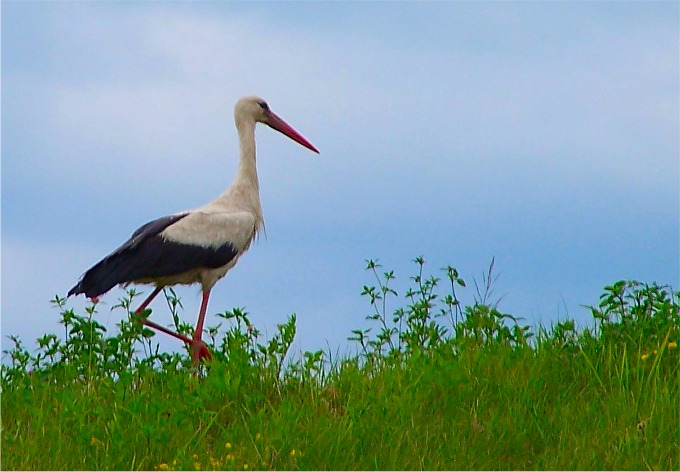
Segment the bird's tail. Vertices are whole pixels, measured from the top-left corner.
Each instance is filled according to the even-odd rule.
[[[83,294],[89,298],[95,298],[107,292],[118,284],[131,281],[128,276],[129,268],[121,267],[123,261],[114,256],[105,258],[84,273],[76,285],[69,290],[68,296]]]

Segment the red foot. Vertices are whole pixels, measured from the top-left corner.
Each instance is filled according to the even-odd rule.
[[[212,355],[207,346],[205,343],[201,342],[201,345],[199,349],[199,359],[205,359],[210,360],[212,359]]]
[[[212,355],[208,349],[207,345],[199,339],[200,340],[192,340],[192,351],[193,349],[192,358],[192,362],[194,367],[198,367],[199,363],[204,359],[212,360]]]

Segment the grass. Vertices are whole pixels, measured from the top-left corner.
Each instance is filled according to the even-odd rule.
[[[188,353],[161,353],[154,343],[153,334],[131,318],[121,323],[119,333],[109,336],[96,321],[96,304],[80,315],[67,308],[64,299],[55,298],[65,329],[63,336],[43,335],[37,354],[29,353],[17,338],[2,367],[2,469],[112,469],[183,470],[214,469],[679,469],[680,463],[679,354],[677,346],[680,327],[678,293],[660,285],[621,280],[607,287],[597,305],[590,307],[595,326],[579,331],[571,320],[533,330],[489,302],[491,271],[484,278],[473,305],[462,308],[455,291],[467,289],[455,268],[445,267],[442,278],[424,275],[424,260],[418,257],[410,288],[400,297],[390,285],[396,276],[368,260],[375,286],[364,285],[363,292],[372,309],[373,330],[356,330],[349,334],[359,353],[338,358],[322,351],[289,355],[297,321],[293,314],[270,340],[263,340],[243,309],[218,314],[222,326],[207,328],[214,360],[193,378]],[[180,302],[171,291],[166,294],[179,330],[188,332],[191,328],[179,322]],[[129,312],[133,291],[117,307]]]

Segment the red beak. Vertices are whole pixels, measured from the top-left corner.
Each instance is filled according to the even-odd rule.
[[[269,111],[268,116],[267,125],[314,152],[319,153],[319,151],[305,138],[281,118],[273,112]]]

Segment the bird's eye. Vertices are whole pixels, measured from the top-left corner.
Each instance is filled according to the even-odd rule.
[[[257,103],[259,104],[259,105],[263,110],[268,111],[269,109],[269,108],[268,104],[264,101],[261,101]]]

